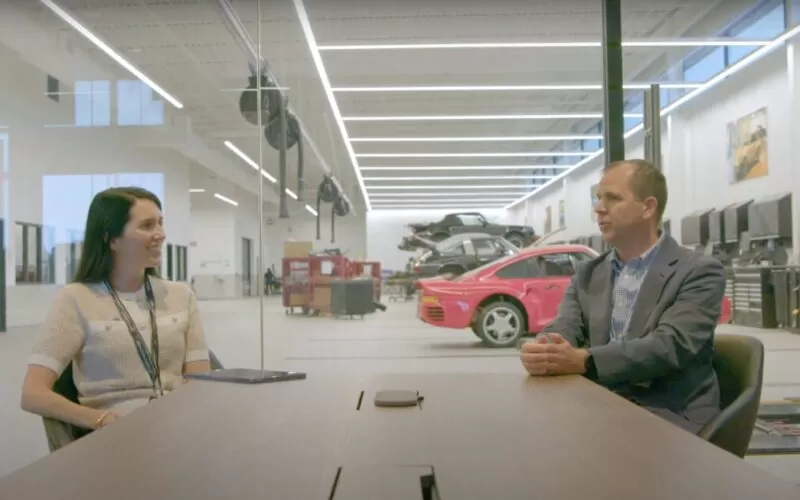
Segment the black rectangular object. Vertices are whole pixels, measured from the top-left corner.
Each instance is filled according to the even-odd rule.
[[[306,379],[306,374],[302,372],[298,372],[267,370],[236,368],[231,369],[222,369],[204,373],[188,373],[183,376],[189,379],[223,382],[241,384],[253,384],[270,383],[295,380],[302,380]]]
[[[716,244],[723,243],[725,240],[724,207],[723,209],[713,210],[708,214],[708,242]]]
[[[727,206],[724,210],[723,216],[724,230],[724,243],[735,243],[739,241],[742,233],[748,231],[748,207],[752,204],[753,200],[748,200],[741,202],[737,202]]]
[[[749,237],[753,240],[758,240],[778,238],[788,239],[792,238],[792,230],[791,193],[785,193],[763,200],[752,203],[748,208]]]
[[[371,313],[375,311],[374,300],[374,281],[371,279],[350,279],[348,280],[340,280],[331,282],[331,314],[334,316],[359,316]]]
[[[681,221],[681,243],[684,245],[704,245],[708,242],[709,236],[709,217],[710,209],[706,209],[696,211],[684,217]]]

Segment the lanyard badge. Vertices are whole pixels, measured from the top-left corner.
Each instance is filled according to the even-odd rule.
[[[152,382],[154,395],[151,400],[158,396],[163,396],[163,387],[161,382],[159,356],[159,343],[157,327],[155,299],[149,277],[145,277],[145,292],[148,305],[152,339],[151,341],[152,351],[148,349],[140,331],[116,292],[108,281],[105,282],[107,288],[123,321],[126,325],[133,340],[140,359]]]

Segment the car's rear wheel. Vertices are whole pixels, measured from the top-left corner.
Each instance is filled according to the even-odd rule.
[[[519,233],[509,233],[505,238],[516,247],[521,249],[524,248],[526,242],[524,236]]]
[[[523,314],[517,306],[507,301],[497,301],[489,304],[482,309],[475,323],[475,333],[485,344],[491,347],[510,347],[515,346],[525,331],[525,322]]]

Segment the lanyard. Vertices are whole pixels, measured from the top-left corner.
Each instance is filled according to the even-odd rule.
[[[163,387],[161,381],[159,361],[159,345],[156,316],[156,309],[154,295],[149,277],[145,277],[145,292],[148,305],[152,338],[151,342],[152,346],[152,355],[148,350],[142,335],[128,311],[111,285],[107,280],[105,283],[123,321],[125,322],[127,327],[136,347],[139,357],[151,380],[153,385],[154,397],[158,395],[163,396]]]

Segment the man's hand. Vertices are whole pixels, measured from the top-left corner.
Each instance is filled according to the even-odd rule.
[[[523,344],[521,350],[521,360],[527,372],[534,376],[580,374],[584,374],[588,350],[575,348],[559,334],[555,333],[539,334],[534,341]]]

